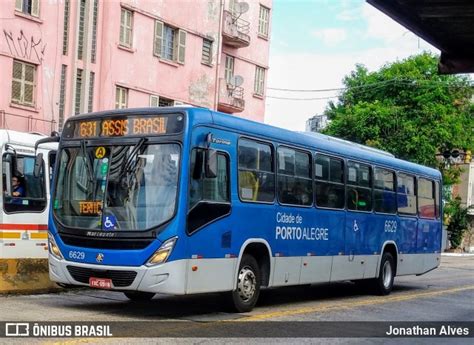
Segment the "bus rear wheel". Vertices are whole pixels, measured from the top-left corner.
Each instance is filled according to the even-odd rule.
[[[375,293],[379,295],[388,295],[392,290],[394,281],[395,273],[395,267],[393,255],[388,252],[385,252],[382,257],[378,278],[375,279],[374,282]]]
[[[260,291],[261,279],[260,270],[257,262],[254,257],[248,254],[244,254],[240,263],[239,268],[236,287],[231,294],[232,306],[235,311],[240,312],[248,312],[252,310],[258,299]]]
[[[137,291],[127,291],[129,292],[124,292],[124,294],[129,300],[136,301],[148,301],[152,299],[155,295],[154,293]]]

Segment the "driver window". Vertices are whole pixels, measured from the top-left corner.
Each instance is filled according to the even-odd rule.
[[[3,155],[2,170],[2,178],[3,188],[4,208],[7,213],[37,211],[43,211],[46,206],[45,186],[44,177],[44,163],[41,169],[39,177],[34,176],[35,157],[26,157],[16,156],[9,154]]]
[[[189,207],[190,209],[200,200],[212,201],[222,203],[229,202],[229,191],[228,168],[228,163],[227,158],[223,153],[218,153],[217,158],[217,178],[206,178],[204,171],[204,149],[193,149],[191,156],[191,170],[189,196]]]

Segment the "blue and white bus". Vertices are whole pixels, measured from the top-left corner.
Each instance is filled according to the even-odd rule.
[[[365,280],[380,294],[390,294],[395,276],[425,273],[439,266],[442,234],[440,197],[441,179],[440,171],[394,158],[391,154],[326,136],[297,133],[201,108],[185,107],[168,107],[119,110],[74,116],[66,122],[59,146],[49,226],[49,264],[51,280],[66,286],[85,286],[122,291],[132,300],[149,300],[157,293],[180,295],[226,291],[234,308],[240,312],[250,311],[255,305],[261,288],[354,280]]]

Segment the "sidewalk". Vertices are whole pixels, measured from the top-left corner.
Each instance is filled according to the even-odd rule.
[[[474,253],[454,253],[444,252],[446,253],[441,253],[442,256],[446,256],[459,257],[474,257]]]

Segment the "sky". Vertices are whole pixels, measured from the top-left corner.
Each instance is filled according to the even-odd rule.
[[[314,90],[340,88],[344,77],[354,69],[356,63],[362,63],[372,72],[385,64],[425,51],[440,53],[437,49],[421,39],[363,0],[273,0],[270,51],[265,117],[265,123],[293,130],[304,131],[307,118],[323,113],[329,101],[338,98],[311,100],[312,101],[278,99],[272,97],[295,98],[324,98],[337,96],[337,91],[325,92],[294,92],[274,90],[271,88],[301,90]]]

